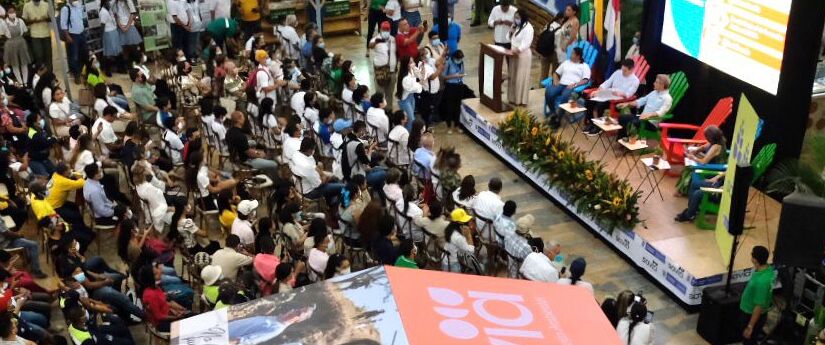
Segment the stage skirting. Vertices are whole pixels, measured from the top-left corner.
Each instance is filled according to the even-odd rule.
[[[476,111],[481,105],[478,99],[469,99],[462,102],[460,121],[470,135],[474,136],[480,142],[522,175],[539,187],[542,191],[577,217],[580,222],[599,235],[617,251],[620,252],[668,290],[682,302],[688,305],[701,305],[702,290],[707,287],[723,285],[725,281],[726,272],[703,277],[697,277],[672,260],[661,251],[633,231],[614,230],[612,234],[601,228],[592,218],[577,212],[575,205],[570,205],[564,197],[555,189],[549,186],[545,178],[541,177],[530,171],[512,154],[505,149],[498,140],[496,123],[491,123]],[[751,268],[734,271],[733,283],[748,281],[751,274]]]

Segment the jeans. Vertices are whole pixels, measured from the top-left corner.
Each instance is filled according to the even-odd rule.
[[[96,344],[103,345],[134,345],[135,343],[126,323],[121,319],[115,315],[111,314],[102,314],[103,323],[99,325],[94,317],[89,324],[89,330],[96,338]]]
[[[46,37],[38,38],[32,37],[30,42],[30,46],[32,51],[34,60],[44,64],[48,66],[49,70],[52,70],[52,60],[51,37]]]
[[[48,326],[47,320],[41,315],[36,313],[23,311],[20,315],[18,327],[18,335],[25,338],[25,339],[37,342],[44,340],[49,335],[47,330]]]
[[[53,163],[49,160],[42,160],[44,161],[36,160],[30,160],[29,166],[33,174],[39,176],[50,176],[55,172],[55,167]]]
[[[406,127],[408,131],[412,131],[412,124],[415,119],[415,98],[413,94],[409,94],[406,99],[399,100],[399,108],[407,115],[408,121]]]
[[[417,10],[411,12],[403,11],[402,12],[402,18],[406,19],[411,27],[417,27],[422,24],[422,20],[420,12]],[[418,37],[422,37],[427,33],[421,33],[423,34]]]
[[[375,31],[375,27],[379,25],[384,21],[388,19],[387,18],[383,11],[380,10],[370,9],[368,15],[368,24],[367,35],[366,40],[368,49],[369,43]]]
[[[260,158],[254,158],[246,161],[246,164],[250,165],[254,169],[260,170],[269,177],[274,180],[278,177],[278,165],[276,161]]]
[[[699,189],[703,187],[708,187],[717,188],[722,185],[722,179],[715,183],[710,182],[710,181],[698,178],[694,178],[691,182],[691,185],[688,192],[689,198],[688,207],[683,213],[686,217],[692,218],[696,216],[698,212],[699,206],[702,200],[704,192]]]
[[[620,115],[618,121],[622,128],[618,132],[619,138],[627,137],[627,129],[631,124],[638,129],[643,123],[640,118],[636,115],[631,113],[631,114]],[[657,130],[650,122],[643,122],[647,127],[647,129],[652,130]]]
[[[131,110],[130,109],[129,106],[129,102],[127,98],[123,95],[117,95],[111,97],[112,101],[117,105],[127,111]]]
[[[144,314],[143,310],[132,303],[126,295],[116,290],[109,286],[105,286],[95,290],[91,295],[94,299],[99,300],[112,306],[115,312],[121,319],[128,320],[133,316],[143,319],[144,318]]]
[[[105,260],[99,256],[95,256],[90,258],[85,261],[84,265],[86,270],[96,273],[105,275],[110,278],[114,281],[113,286],[119,288],[126,277],[121,273],[109,267]]]
[[[333,200],[339,195],[341,191],[346,185],[342,183],[324,183],[304,195],[310,199],[316,199],[322,197],[326,199],[328,205],[332,206],[338,204]]]
[[[78,206],[71,202],[67,201],[61,206],[55,209],[56,213],[57,213],[66,221],[71,224],[83,223],[83,217],[79,210]]]
[[[88,50],[85,32],[80,34],[70,34],[73,42],[68,44],[69,64],[69,70],[71,74],[79,75],[82,67],[88,56]]]
[[[557,114],[558,110],[560,104],[569,100],[569,98],[573,91],[573,89],[561,84],[557,85],[550,84],[546,89],[545,100],[545,105],[551,107],[552,114]]]
[[[385,183],[387,172],[385,168],[377,167],[373,167],[370,171],[366,173],[366,181],[369,186],[375,190],[381,190]]]
[[[41,272],[41,269],[39,261],[39,250],[38,243],[34,241],[23,238],[17,238],[10,242],[9,247],[20,247],[25,248],[31,268],[33,272]]]

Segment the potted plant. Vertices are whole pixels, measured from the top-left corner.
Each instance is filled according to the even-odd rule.
[[[571,93],[569,97],[569,105],[571,108],[575,108],[578,107],[578,104],[577,104],[579,96],[578,94],[574,92],[575,93]]]
[[[629,144],[634,145],[636,144],[638,137],[638,131],[637,127],[633,124],[629,124],[627,130],[628,140]]]
[[[652,164],[658,166],[661,159],[661,157],[663,153],[662,149],[660,147],[656,147],[656,148],[652,150],[652,155],[653,153],[652,160]]]

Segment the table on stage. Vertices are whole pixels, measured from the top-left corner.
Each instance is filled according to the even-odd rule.
[[[603,118],[595,118],[590,121],[601,130],[598,135],[596,140],[587,152],[588,156],[592,153],[598,143],[601,143],[605,151],[599,159],[599,161],[603,160],[609,150],[614,150],[614,155],[619,156],[615,152],[611,141],[607,139],[607,136],[623,128],[621,125],[617,123],[612,118],[607,117]]]
[[[624,179],[628,179],[633,171],[637,172],[642,179],[644,176],[643,169],[639,168],[640,160],[635,158],[636,154],[641,152],[649,147],[646,140],[638,140],[634,143],[631,143],[623,138],[618,140],[618,142],[624,149],[622,154],[619,158],[613,170],[613,174],[617,172],[620,166],[624,163],[628,166],[628,171],[624,178]]]
[[[659,195],[662,201],[664,201],[664,197],[661,190],[660,185],[665,176],[665,171],[670,170],[671,166],[665,159],[658,159],[658,163],[654,165],[654,160],[653,156],[648,158],[641,158],[640,160],[646,169],[646,173],[636,190],[640,190],[646,181],[651,185],[651,190],[647,196],[643,201],[644,204],[654,193],[658,192]],[[654,174],[658,171],[662,172],[661,176],[657,178]]]
[[[582,129],[580,124],[586,114],[582,115],[579,119],[576,118],[577,114],[585,113],[587,109],[579,104],[577,103],[567,102],[560,104],[559,108],[565,112],[567,118],[567,122],[572,126],[569,127],[573,128],[573,134],[570,140],[573,141],[578,133]],[[563,136],[565,128],[563,127],[559,134]]]

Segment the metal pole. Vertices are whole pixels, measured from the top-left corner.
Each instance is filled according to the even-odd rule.
[[[54,0],[49,0],[49,4],[53,10],[53,14],[50,21],[51,30],[53,34],[53,39],[56,38],[57,42],[55,52],[62,70],[63,79],[64,79],[63,88],[69,99],[73,99],[71,89],[71,85],[68,73],[68,57],[65,50],[65,47],[59,36],[59,34],[57,18],[59,12],[55,7]]]
[[[734,266],[734,262],[738,245],[738,241],[739,235],[733,235],[733,241],[730,256],[730,261],[728,267],[728,273],[725,286],[725,295],[730,297],[731,293],[731,285],[733,276]]]
[[[321,4],[323,0],[311,0],[310,2],[313,7],[315,8],[316,16],[316,24],[318,28],[317,32],[323,36],[323,30],[322,26],[323,24],[322,15],[322,11],[323,5]]]

